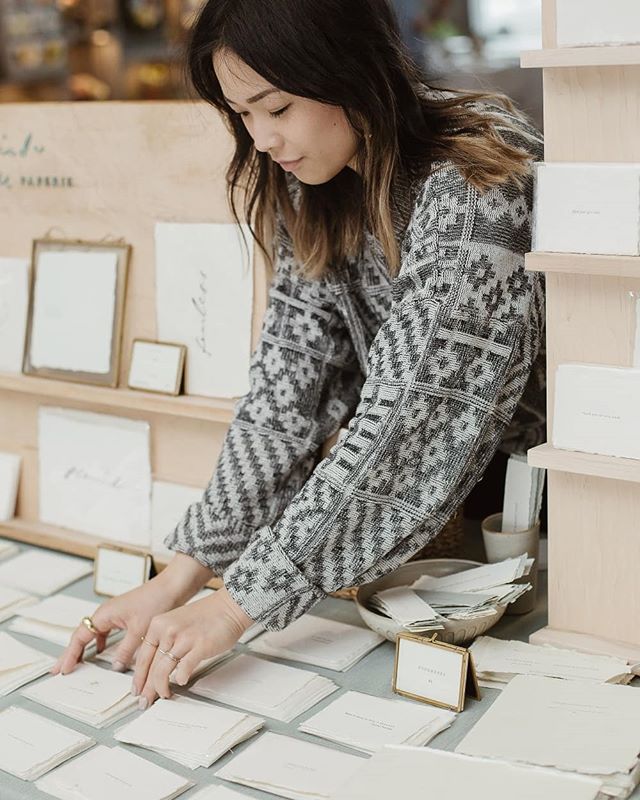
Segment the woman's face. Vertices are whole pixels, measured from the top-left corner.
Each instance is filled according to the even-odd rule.
[[[347,166],[352,167],[358,144],[357,138],[342,109],[278,90],[231,52],[223,49],[214,55],[214,68],[225,97],[232,110],[240,115],[258,151],[266,153],[284,169],[293,173],[302,183],[316,185],[329,181]]]

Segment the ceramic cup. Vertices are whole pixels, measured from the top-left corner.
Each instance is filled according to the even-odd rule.
[[[520,579],[518,583],[530,582],[533,587],[518,600],[507,607],[506,614],[521,614],[530,612],[535,607],[537,592],[538,553],[539,548],[540,528],[539,520],[534,526],[526,530],[516,531],[502,531],[502,513],[496,513],[485,518],[481,523],[486,555],[488,563],[495,563],[527,553],[529,557],[535,559],[530,574]]]

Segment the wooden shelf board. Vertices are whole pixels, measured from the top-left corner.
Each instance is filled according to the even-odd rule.
[[[530,252],[525,255],[525,266],[528,271],[620,277],[640,278],[640,256],[634,256],[590,255],[580,254],[540,252]]]
[[[521,52],[521,68],[542,68],[608,66],[616,67],[631,65],[640,65],[640,45],[622,45],[618,46],[600,46],[565,48],[547,48]]]
[[[103,538],[43,523],[15,518],[9,521],[0,522],[0,536],[12,539],[22,543],[43,547],[82,557],[91,559],[95,558],[98,544],[106,543],[131,547],[131,543],[121,542],[108,542]],[[154,563],[159,572],[165,568],[168,562],[154,555]],[[206,585],[211,588],[221,588],[223,579],[214,578]]]
[[[640,460],[597,455],[557,449],[547,443],[528,450],[528,463],[532,466],[563,472],[593,476],[609,479],[640,483]]]
[[[211,422],[229,423],[233,420],[235,400],[199,397],[182,395],[175,397],[121,388],[113,388],[47,379],[27,375],[0,373],[0,391],[8,391],[56,399],[139,412],[189,418]]]

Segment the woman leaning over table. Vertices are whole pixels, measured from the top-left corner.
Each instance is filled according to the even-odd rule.
[[[166,570],[144,586],[102,604],[87,626],[80,624],[54,671],[70,672],[93,637],[100,648],[113,627],[127,630],[113,667],[123,670],[137,656],[132,688],[142,707],[170,694],[169,674],[184,685],[200,660],[230,648],[255,620],[269,629],[282,629],[335,589],[369,581],[399,566],[437,535],[480,478],[497,449],[519,453],[541,442],[544,434],[544,289],[542,276],[524,271],[524,254],[530,247],[532,162],[542,157],[540,136],[505,98],[435,90],[406,56],[387,0],[208,0],[195,26],[189,50],[189,70],[197,92],[225,116],[237,144],[228,173],[229,188],[248,184],[246,212],[262,242],[269,219],[276,224],[274,275],[261,338],[252,360],[250,391],[239,403],[215,471],[201,501],[190,507],[167,543],[176,553]],[[224,576],[224,588],[207,599],[184,605],[214,574]],[[348,424],[348,435],[316,466],[320,446],[340,426]]]

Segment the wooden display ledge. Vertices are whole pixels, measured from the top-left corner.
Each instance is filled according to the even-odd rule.
[[[596,46],[565,48],[548,48],[521,52],[521,68],[528,68],[590,67],[640,65],[640,45],[621,45],[619,46]]]
[[[558,630],[548,626],[530,634],[529,643],[536,645],[549,645],[565,649],[569,649],[585,653],[604,655],[621,658],[632,664],[640,664],[640,646],[628,643],[575,632]],[[640,674],[640,669],[634,670],[635,674]]]
[[[527,271],[600,276],[640,278],[640,256],[630,256],[592,255],[542,252],[531,252],[525,255],[525,267]]]
[[[55,550],[85,558],[95,559],[98,544],[105,543],[127,547],[132,547],[130,543],[110,541],[92,535],[42,523],[22,520],[18,518],[5,522],[0,522],[0,537],[5,537],[23,543]],[[350,587],[331,593],[335,598],[353,600],[358,587]],[[223,582],[221,578],[213,578],[207,583],[207,587],[215,589],[221,588]],[[157,570],[161,571],[166,567],[168,562],[154,555],[154,563]]]
[[[233,420],[235,400],[182,395],[177,397],[127,389],[103,387],[17,374],[0,373],[0,391],[7,391],[114,409],[122,409],[139,412],[172,416],[228,424]]]
[[[528,461],[529,465],[546,469],[624,481],[640,483],[640,460],[583,453],[554,448],[551,444],[547,443],[528,450]]]

